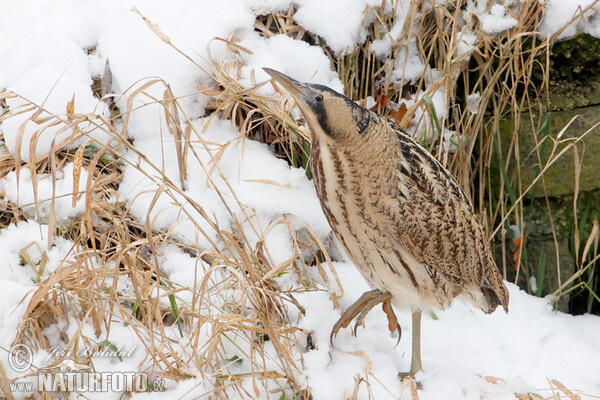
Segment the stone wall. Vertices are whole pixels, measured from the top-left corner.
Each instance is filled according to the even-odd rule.
[[[522,113],[517,127],[515,122],[507,119],[500,123],[500,139],[503,156],[505,161],[515,132],[518,132],[518,163],[513,155],[506,169],[517,194],[519,192],[516,174],[520,174],[520,187],[523,191],[531,184],[551,156],[554,145],[558,143],[553,155],[557,154],[577,138],[582,138],[575,147],[568,150],[543,174],[543,179],[526,195],[523,219],[527,225],[523,259],[533,276],[544,260],[545,270],[543,282],[543,295],[554,292],[558,286],[559,276],[557,266],[557,256],[560,263],[560,281],[565,282],[576,270],[574,243],[575,221],[577,217],[582,245],[587,239],[594,219],[600,219],[600,126],[593,127],[600,122],[600,40],[583,34],[573,39],[555,44],[552,49],[550,64],[549,102],[538,107],[544,111]],[[491,166],[492,190],[498,190],[501,173],[498,160],[493,160]],[[558,302],[558,308],[564,311],[579,312],[566,295]],[[575,214],[573,202],[576,190],[575,161],[581,165]],[[527,287],[527,275],[521,272],[519,282],[521,287]],[[513,269],[512,257],[507,257],[508,271]],[[496,251],[498,262],[502,265],[501,251]],[[542,130],[544,120],[550,124]],[[540,143],[549,134],[544,144]]]

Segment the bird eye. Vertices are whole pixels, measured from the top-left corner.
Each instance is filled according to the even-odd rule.
[[[323,100],[323,95],[320,95],[320,94],[316,96],[315,99],[318,102],[322,102]]]

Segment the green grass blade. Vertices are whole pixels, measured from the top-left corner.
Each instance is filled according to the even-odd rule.
[[[183,337],[183,332],[181,324],[180,314],[179,313],[178,308],[175,297],[173,294],[169,294],[168,296],[171,307],[172,312],[177,324],[179,332],[181,337]],[[164,287],[166,289],[171,291],[171,287],[165,281],[161,279],[160,281],[160,285]]]
[[[543,288],[546,269],[546,256],[545,251],[542,251],[539,258],[538,263],[536,279],[536,283],[537,287],[535,295],[538,297],[541,297],[543,292]]]
[[[504,179],[507,192],[512,205],[516,204],[516,196],[514,191],[510,183],[508,175],[506,168],[500,149],[498,141],[496,135],[492,135],[493,140],[496,150],[500,169]]]

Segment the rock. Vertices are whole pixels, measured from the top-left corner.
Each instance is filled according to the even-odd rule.
[[[581,266],[581,254],[592,229],[592,221],[600,219],[600,40],[587,35],[580,35],[570,40],[553,44],[549,60],[549,93],[543,93],[541,68],[534,69],[532,77],[534,92],[528,93],[530,98],[540,102],[533,105],[534,111],[523,110],[517,124],[509,116],[499,122],[499,144],[502,162],[499,161],[497,149],[493,151],[490,167],[490,184],[492,193],[498,193],[500,182],[507,174],[511,190],[503,189],[507,193],[514,192],[514,199],[527,190],[520,217],[527,225],[518,281],[519,286],[531,292],[530,277],[534,276],[541,287],[541,297],[553,293],[594,256],[588,256]],[[562,295],[555,304],[558,310],[578,313],[587,311],[589,294],[584,288]],[[509,281],[516,281],[516,272],[512,256],[516,248],[512,243],[506,246],[506,257],[502,257],[502,245],[498,243],[494,246],[496,261],[501,269],[505,266]],[[530,187],[551,158],[562,152],[567,146],[571,146],[545,170],[535,186]],[[590,276],[588,271],[581,277],[593,287],[598,284],[598,275]],[[576,221],[580,240],[577,252],[574,236]],[[578,188],[575,183],[577,170],[576,161],[580,163]],[[575,213],[573,205],[576,190],[578,195]],[[545,64],[545,59],[539,59],[540,64]],[[498,146],[498,142],[494,140],[493,146]]]
[[[581,34],[572,39],[556,43],[552,46],[549,59],[550,73],[549,79],[550,97],[550,110],[564,110],[600,104],[600,39],[586,34]],[[539,61],[543,63],[544,59]]]
[[[585,192],[579,194],[577,202],[577,215],[573,214],[573,195],[567,195],[556,198],[549,198],[548,200],[541,198],[529,200],[524,209],[524,218],[527,223],[527,234],[533,236],[541,236],[552,235],[553,230],[558,236],[565,237],[569,237],[573,235],[575,223],[575,218],[577,218],[580,235],[583,241],[590,233],[591,229],[591,221],[596,220],[600,220],[600,190]],[[550,222],[550,214],[552,218]]]
[[[526,249],[522,255],[521,262],[525,264],[526,269],[522,266],[516,283],[523,289],[533,295],[537,294],[532,291],[529,280],[531,276],[535,277],[537,285],[542,285],[540,296],[544,297],[555,292],[560,287],[558,277],[559,277],[556,260],[556,246],[552,236],[547,236],[543,237],[528,237],[525,244]],[[558,244],[560,276],[560,284],[566,282],[575,272],[575,263],[569,254],[568,243],[566,239],[558,237]],[[510,253],[506,255],[507,280],[511,282],[515,282],[516,274],[515,264],[512,259],[512,252],[515,250],[513,246]],[[564,312],[569,312],[569,304],[571,297],[569,293],[559,297],[554,306],[558,310]],[[501,244],[495,245],[495,259],[499,268],[502,269],[502,259]],[[571,287],[570,285],[564,289],[566,290]],[[529,275],[525,273],[525,269],[528,271]]]
[[[517,283],[522,288],[529,288],[529,277],[533,275],[542,286],[541,296],[545,296],[554,292],[576,272],[577,267],[572,252],[575,228],[574,221],[577,220],[580,240],[579,251],[582,252],[592,230],[592,221],[600,219],[600,190],[582,193],[578,198],[577,205],[577,215],[573,214],[573,195],[568,195],[557,198],[544,199],[540,198],[525,201],[524,213],[523,218],[527,222],[525,248],[521,257],[522,266]],[[508,280],[513,282],[516,276],[515,265],[511,258],[516,248],[511,243],[507,246],[506,265]],[[572,297],[570,293],[559,298],[556,306],[558,310],[568,312]],[[501,246],[498,242],[494,247],[497,264],[501,270],[503,265]],[[559,263],[557,267],[556,256],[558,249]],[[556,244],[554,238],[553,229],[556,235]],[[543,264],[544,272],[539,270]],[[542,274],[544,279],[539,279]],[[560,273],[560,283],[558,278]]]
[[[540,121],[539,115],[523,113],[520,118],[518,135],[521,187],[525,190],[534,180],[549,160],[555,142],[558,143],[553,155],[557,155],[577,138],[584,136],[576,145],[581,165],[579,191],[587,191],[600,188],[600,126],[590,129],[596,124],[600,122],[600,105],[568,110],[551,112],[549,118],[549,136],[545,140],[545,144],[540,144],[546,135],[543,131],[537,134],[532,129],[531,120]],[[548,197],[554,197],[574,193],[575,183],[574,146],[563,154],[544,172],[543,179]],[[501,121],[499,126],[504,164],[505,162],[515,129],[514,122],[506,119]],[[507,167],[508,175],[511,180],[511,185],[515,188],[517,180],[517,165],[513,158]],[[491,161],[492,178],[499,180],[491,184],[497,188],[501,173],[497,157]],[[527,193],[527,197],[540,197],[545,196],[541,179],[533,190]],[[536,152],[536,148],[542,153],[540,164]],[[571,120],[570,125],[565,129]]]

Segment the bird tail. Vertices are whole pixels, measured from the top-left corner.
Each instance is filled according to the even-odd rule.
[[[487,302],[487,309],[483,309],[487,314],[495,311],[498,306],[502,306],[507,313],[508,311],[508,300],[509,296],[508,291],[504,284],[502,283],[500,288],[498,288],[495,290],[486,286],[480,288]],[[500,289],[501,293],[496,292]]]
[[[508,312],[509,296],[508,290],[500,274],[495,269],[490,275],[486,274],[481,290],[487,303],[487,309],[483,308],[483,311],[490,313],[494,311],[498,306],[502,306],[506,312]]]

